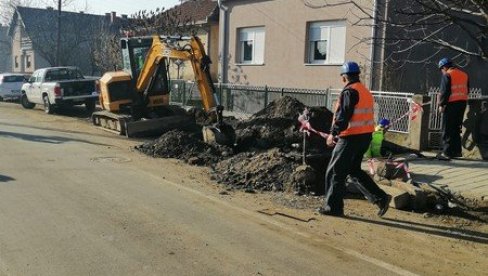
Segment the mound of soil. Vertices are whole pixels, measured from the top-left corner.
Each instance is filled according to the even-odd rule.
[[[296,99],[288,96],[285,96],[272,102],[266,107],[262,110],[259,111],[252,116],[254,118],[268,118],[266,119],[275,118],[285,118],[295,120],[298,116],[304,109],[305,105]]]
[[[298,130],[296,121],[285,118],[251,118],[251,119],[237,123],[236,132],[237,140],[236,140],[238,151],[264,150],[279,147],[279,148],[288,147],[293,143],[297,143],[301,141],[301,135]]]
[[[307,137],[307,151],[314,154],[318,153],[319,158],[307,158],[308,164],[312,166],[298,169],[301,163],[300,158],[291,158],[289,154],[300,157],[300,152],[293,152],[293,144],[303,144],[303,135],[299,130],[298,116],[305,109],[305,105],[292,97],[284,97],[270,103],[266,108],[256,113],[250,119],[238,121],[233,117],[230,123],[234,126],[237,138],[237,146],[233,149],[217,145],[209,145],[204,143],[200,131],[176,130],[165,133],[158,139],[144,143],[136,148],[142,152],[153,157],[181,159],[191,164],[212,166],[214,170],[213,175],[218,182],[238,188],[243,188],[247,190],[270,190],[287,191],[296,190],[303,194],[311,192],[320,193],[323,185],[323,176],[329,154],[323,154],[331,150],[325,146],[325,139],[313,134]],[[309,108],[310,122],[316,130],[328,132],[332,119],[332,113],[324,107]],[[212,119],[199,109],[193,109],[189,113],[199,124],[208,124]]]
[[[269,191],[285,191],[290,184],[290,177],[294,170],[298,165],[277,148],[260,153],[241,153],[220,162],[214,166],[213,178],[222,184],[231,186],[238,189],[254,190]]]
[[[299,131],[298,115],[305,109],[305,105],[293,98],[286,96],[270,103],[267,107],[253,115],[250,119],[240,122],[235,126],[237,138],[238,151],[263,150],[274,148],[288,148],[295,143],[301,143],[303,140],[302,135]],[[313,107],[308,109],[310,110],[310,122],[314,129],[324,132],[329,132],[333,114],[326,107]],[[315,151],[324,152],[328,150],[325,145],[325,141],[320,137],[316,135],[310,135],[307,139],[307,143],[310,150]]]
[[[195,132],[190,132],[177,130],[173,130],[164,134],[156,140],[150,141],[136,147],[137,150],[153,157],[166,158],[175,158],[180,159],[195,165],[208,165],[216,163],[222,158],[230,154],[231,149],[221,146],[215,146],[204,143],[201,136],[201,133]]]

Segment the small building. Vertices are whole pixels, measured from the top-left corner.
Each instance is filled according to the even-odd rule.
[[[104,15],[96,15],[79,12],[61,12],[61,31],[59,55],[59,61],[57,61],[57,25],[58,11],[49,7],[44,9],[17,6],[9,28],[9,35],[12,39],[12,72],[30,73],[39,68],[58,65],[63,66],[78,66],[86,75],[98,75],[102,73],[95,61],[96,41],[103,32],[118,32],[118,26],[127,20],[117,17],[115,12]]]

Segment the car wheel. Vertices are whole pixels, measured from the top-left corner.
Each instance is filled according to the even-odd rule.
[[[35,107],[35,104],[30,102],[29,101],[26,95],[27,94],[23,94],[20,99],[21,103],[22,106],[26,109],[31,109]]]
[[[85,103],[85,107],[87,112],[91,114],[92,113],[95,111],[96,103],[96,101],[94,100],[86,100]]]
[[[54,109],[52,105],[49,100],[48,96],[46,95],[43,96],[44,110],[46,114],[52,114],[54,113]]]

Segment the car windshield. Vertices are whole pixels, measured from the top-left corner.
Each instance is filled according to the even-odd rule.
[[[24,80],[24,76],[17,76],[13,75],[15,76],[3,76],[2,81],[2,82],[6,83],[13,82],[23,82]]]
[[[45,79],[45,81],[57,81],[68,80],[79,79],[83,79],[83,76],[80,71],[76,69],[66,68],[60,68],[58,69],[52,69],[46,72]]]

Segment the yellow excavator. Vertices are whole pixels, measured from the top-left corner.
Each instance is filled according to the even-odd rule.
[[[121,43],[124,71],[106,72],[99,81],[101,111],[93,112],[92,117],[93,124],[107,130],[130,137],[137,136],[158,135],[182,125],[188,124],[190,119],[187,114],[169,104],[169,96],[170,92],[168,63],[172,60],[190,61],[195,76],[195,82],[201,97],[203,108],[216,123],[212,126],[204,126],[203,131],[204,140],[209,143],[214,142],[232,146],[235,141],[235,131],[231,126],[223,122],[223,108],[220,104],[209,71],[210,59],[206,54],[202,43],[198,37],[175,37],[153,36],[151,37],[142,37],[122,38]]]

